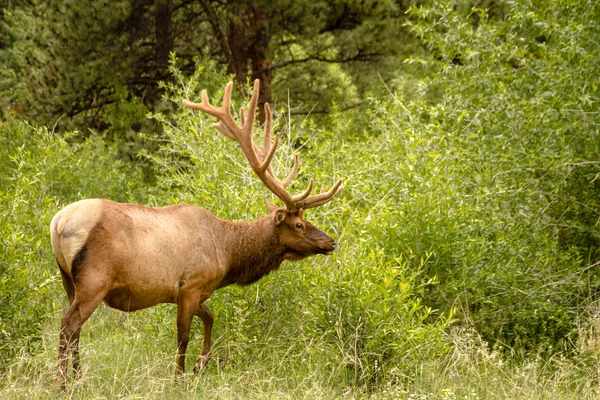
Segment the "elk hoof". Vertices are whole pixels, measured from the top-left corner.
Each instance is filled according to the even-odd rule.
[[[211,355],[210,353],[205,355],[200,355],[197,359],[196,364],[194,368],[194,373],[198,373],[205,369],[208,363],[212,357],[212,353]]]
[[[65,379],[61,377],[56,377],[53,382],[52,386],[54,390],[65,392],[66,390],[66,379]]]

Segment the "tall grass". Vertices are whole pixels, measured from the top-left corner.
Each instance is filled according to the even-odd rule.
[[[416,84],[419,93],[408,93],[402,86],[371,99],[360,115],[335,113],[322,120],[277,120],[283,139],[274,168],[284,176],[294,152],[304,161],[292,191],[301,190],[312,176],[319,190],[344,177],[345,190],[328,205],[307,213],[307,218],[339,240],[340,248],[334,256],[289,263],[251,287],[222,289],[209,300],[215,317],[213,360],[204,373],[174,381],[175,309],[167,305],[126,315],[101,306],[82,330],[83,378],[68,385],[72,398],[219,398],[586,399],[600,396],[597,297],[600,281],[598,266],[598,126],[598,86],[597,3],[587,2],[511,2],[507,20],[491,21],[481,9],[476,23],[443,2],[433,1],[411,10],[411,27],[437,57],[407,62],[426,65],[431,74]],[[200,205],[219,217],[244,221],[265,215],[263,197],[270,194],[251,173],[238,147],[215,132],[208,118],[180,108],[182,98],[197,99],[200,88],[208,88],[212,98],[219,98],[226,79],[209,63],[187,78],[174,67],[172,82],[164,86],[169,113],[151,117],[164,127],[163,136],[142,138],[159,150],[139,153],[155,172],[150,182],[138,167],[116,162],[115,150],[96,137],[76,145],[45,130],[12,120],[0,126],[0,164],[7,179],[0,181],[0,272],[1,396],[10,398],[55,397],[51,382],[55,367],[58,324],[66,303],[49,245],[47,226],[53,213],[73,200],[96,196],[160,206],[180,202]],[[187,365],[191,366],[201,343],[199,322],[194,324]],[[565,18],[555,19],[556,7]],[[236,108],[245,101],[237,97]]]
[[[69,398],[169,399],[173,398],[196,399],[274,399],[470,399],[596,399],[599,394],[600,370],[582,355],[569,359],[560,357],[544,360],[518,354],[504,355],[489,348],[471,328],[452,329],[447,336],[452,349],[445,356],[421,360],[413,369],[404,371],[374,387],[356,386],[340,378],[347,374],[347,365],[323,338],[316,337],[307,342],[298,342],[276,335],[251,340],[251,345],[225,342],[221,333],[217,334],[214,349],[216,357],[205,371],[198,375],[190,373],[179,379],[174,379],[175,354],[175,337],[156,329],[157,320],[169,325],[166,330],[174,330],[174,319],[161,321],[161,313],[173,315],[171,307],[126,314],[101,306],[88,323],[82,338],[83,375],[80,380],[70,382],[66,393]],[[9,399],[54,398],[62,393],[51,386],[56,364],[57,335],[59,316],[58,312],[54,321],[45,325],[40,348],[34,354],[21,352],[1,375],[0,396]],[[200,329],[195,326],[187,362],[192,362],[201,345]],[[236,346],[245,347],[239,361],[229,359]]]

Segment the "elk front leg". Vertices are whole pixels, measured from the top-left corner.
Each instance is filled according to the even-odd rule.
[[[200,293],[196,288],[196,290],[184,292],[179,294],[177,313],[177,339],[178,347],[177,364],[176,377],[182,375],[185,371],[185,357],[189,339],[190,327],[192,318],[196,311],[200,300]]]
[[[203,339],[202,352],[198,357],[196,361],[196,365],[194,368],[194,374],[204,369],[209,361],[212,357],[210,353],[211,345],[211,335],[212,327],[214,319],[212,312],[206,304],[202,303],[198,307],[195,314],[197,316],[202,320],[203,324]]]

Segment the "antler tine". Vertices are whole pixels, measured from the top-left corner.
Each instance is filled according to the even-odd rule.
[[[298,195],[292,196],[292,200],[296,205],[299,209],[303,207],[298,207],[297,203],[307,198],[310,194],[313,188],[314,180],[311,178],[308,185],[307,189],[302,193]]]
[[[266,116],[264,128],[264,138],[263,147],[259,154],[264,159],[271,150],[271,137],[272,129],[273,115],[271,107],[269,103],[265,103],[265,112]],[[281,185],[285,188],[290,184],[298,170],[299,164],[299,160],[297,154],[294,157],[294,166],[292,171],[283,181],[279,181]],[[268,166],[267,172],[277,179],[270,165]]]
[[[270,166],[271,162],[279,143],[280,134],[278,132],[275,137],[275,140],[271,148],[270,144],[269,147],[269,152],[264,159],[264,160],[259,169],[261,172],[265,172]],[[271,169],[271,174],[275,179],[275,177],[272,170]],[[267,148],[263,148],[263,152],[265,149]]]
[[[341,183],[342,185],[342,180],[338,180],[334,185],[329,191],[321,194],[309,197],[304,200],[296,203],[297,208],[307,209],[316,207],[324,204],[328,202],[338,193],[342,190]]]
[[[263,161],[271,151],[271,138],[273,117],[272,110],[268,101],[265,105],[265,111],[266,117],[264,127],[264,135],[263,146],[261,150],[256,149]],[[274,178],[278,180],[273,170],[271,165],[268,165],[267,172]],[[279,133],[276,134],[279,135]],[[277,144],[274,145],[277,146]]]
[[[206,90],[202,90],[201,94],[202,102],[198,103],[191,102],[187,100],[183,100],[184,106],[188,108],[198,110],[218,118],[220,122],[214,125],[216,129],[227,137],[233,140],[239,141],[237,138],[241,130],[237,125],[231,116],[230,111],[233,82],[229,82],[226,86],[223,97],[223,103],[221,107],[216,107],[210,104],[210,102]]]
[[[218,118],[219,122],[215,125],[216,129],[227,137],[237,141],[240,145],[244,154],[253,170],[266,187],[286,204],[288,210],[293,211],[303,208],[312,208],[326,203],[341,190],[341,181],[337,182],[328,192],[310,197],[314,182],[311,178],[307,188],[302,194],[292,195],[285,189],[291,182],[299,170],[299,157],[295,154],[293,168],[289,175],[282,181],[278,179],[273,171],[271,164],[280,140],[280,134],[276,133],[274,141],[271,143],[272,113],[270,105],[265,102],[265,110],[266,118],[264,130],[264,140],[263,147],[259,150],[252,138],[252,133],[259,94],[259,79],[254,81],[253,92],[248,107],[247,115],[242,108],[240,114],[241,127],[236,123],[231,114],[231,96],[233,83],[229,82],[225,88],[222,107],[216,107],[210,104],[206,91],[202,90],[202,102],[198,104],[184,100],[184,105],[189,108],[196,109]]]
[[[255,116],[256,107],[258,102],[260,86],[260,80],[256,79],[254,82],[253,91],[248,107],[247,119],[244,124],[242,128],[245,135],[251,139],[254,122]]]
[[[235,141],[237,141],[237,139],[235,135],[229,131],[227,127],[221,122],[217,123],[212,125],[221,133],[227,137]]]
[[[233,140],[239,141],[239,137],[241,130],[237,124],[233,119],[230,112],[231,108],[231,98],[233,86],[233,82],[230,81],[226,86],[223,96],[223,101],[221,106],[218,110],[218,115],[212,114],[221,121],[215,125],[216,129],[223,134]],[[205,90],[203,90],[202,95],[203,103],[210,104]]]
[[[191,102],[186,99],[183,100],[183,105],[188,108],[196,110],[200,110],[203,111],[204,105],[203,107],[203,103],[197,103]],[[205,91],[203,89],[203,95]],[[207,111],[206,111],[207,113],[209,112]]]
[[[231,117],[230,111],[231,107],[231,97],[232,93],[233,83],[232,81],[229,81],[226,86],[223,97],[223,102],[221,108],[223,114],[228,116]],[[205,95],[208,102],[208,98],[204,89],[203,91],[203,95],[204,97]]]
[[[288,186],[291,182],[295,176],[298,170],[299,166],[299,159],[298,155],[294,155],[294,166],[292,170],[286,178],[282,182],[282,184],[284,188]]]
[[[271,131],[273,118],[272,113],[271,107],[270,107],[269,103],[265,103],[265,114],[266,116],[264,128],[264,138],[262,152],[261,150],[260,154],[263,159],[270,151],[271,143]]]
[[[272,145],[271,140],[273,117],[272,110],[269,103],[265,103],[265,113],[266,115],[264,129],[264,138],[263,147],[259,154],[264,161],[262,166],[267,166],[267,171],[271,176],[277,180],[280,185],[286,188],[291,182],[298,170],[299,164],[299,159],[297,155],[294,156],[294,167],[290,174],[282,182],[277,178],[272,169],[270,164],[273,156],[278,145],[280,137],[280,133],[277,131],[275,141]],[[304,193],[292,197],[293,202],[299,201],[305,199],[309,195],[312,190],[313,184],[312,180]]]

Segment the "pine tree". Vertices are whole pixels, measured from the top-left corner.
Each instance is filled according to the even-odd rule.
[[[6,31],[9,35],[11,47],[0,51],[6,63],[3,80],[11,79],[10,98],[20,104],[27,116],[40,123],[52,124],[62,115],[61,125],[80,124],[101,129],[107,127],[101,113],[105,106],[119,100],[122,95],[137,97],[151,109],[160,98],[159,81],[168,79],[168,55],[174,51],[183,64],[182,69],[190,72],[195,69],[195,60],[210,58],[222,63],[242,87],[252,79],[261,79],[261,104],[287,98],[287,91],[292,89],[294,98],[321,111],[334,101],[344,106],[357,101],[357,83],[366,71],[355,67],[361,63],[371,63],[396,54],[404,41],[415,42],[401,29],[404,5],[393,1],[339,1],[247,0],[243,1],[131,0],[84,2],[80,0],[52,0],[20,7],[6,14]],[[277,93],[272,92],[273,82],[277,83]],[[370,68],[371,77],[379,71]]]

